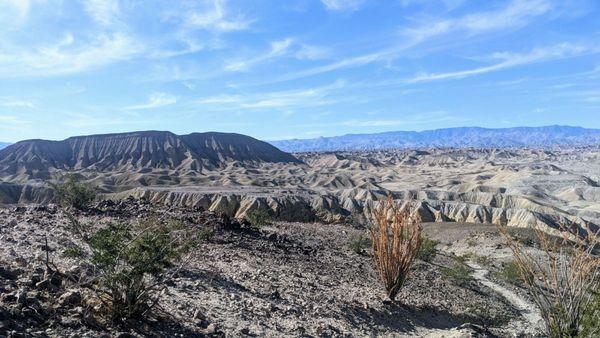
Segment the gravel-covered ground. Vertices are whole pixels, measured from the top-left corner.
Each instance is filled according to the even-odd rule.
[[[96,337],[103,334],[113,336],[268,336],[272,337],[409,336],[529,336],[533,334],[521,315],[505,297],[468,276],[460,283],[443,273],[444,268],[456,266],[457,260],[445,242],[439,247],[449,253],[439,253],[431,263],[418,262],[410,279],[395,303],[385,301],[384,293],[367,252],[357,253],[348,246],[351,241],[366,232],[344,225],[278,223],[256,230],[218,216],[197,210],[164,209],[131,200],[117,203],[102,202],[95,211],[77,215],[81,219],[96,226],[110,222],[131,222],[144,217],[177,218],[184,220],[191,227],[215,229],[214,236],[197,247],[163,296],[156,316],[148,321],[132,323],[124,327],[114,327],[100,321],[88,312],[94,300],[88,292],[69,283],[56,283],[44,273],[45,249],[49,249],[51,259],[63,271],[85,270],[80,260],[62,257],[63,251],[75,241],[67,227],[67,219],[59,209],[53,206],[6,207],[0,210],[0,336],[79,336]],[[464,241],[466,236],[458,236],[457,242]]]

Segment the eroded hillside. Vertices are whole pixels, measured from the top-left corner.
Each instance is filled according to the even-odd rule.
[[[97,145],[97,141],[75,141],[70,155],[74,160],[67,166],[50,163],[48,158],[60,158],[61,154],[44,150],[44,159],[32,152],[13,161],[8,153],[13,147],[2,152],[3,201],[8,203],[49,202],[53,195],[41,177],[49,177],[58,173],[74,172],[98,187],[110,198],[137,197],[164,204],[202,208],[223,213],[233,217],[241,217],[254,208],[268,208],[273,215],[287,221],[319,220],[328,222],[357,219],[367,215],[375,202],[388,196],[415,204],[422,220],[440,222],[445,221],[483,223],[524,227],[541,225],[551,227],[574,222],[583,226],[589,222],[593,228],[600,223],[600,153],[597,148],[582,148],[567,150],[496,149],[427,149],[408,151],[397,150],[364,152],[308,153],[296,154],[297,158],[273,149],[263,143],[240,145],[213,145],[210,152],[192,156],[188,151],[176,152],[176,144],[189,145],[194,143],[167,135],[162,144],[156,139],[128,140],[123,148]],[[202,158],[208,165],[194,165],[195,157]],[[40,171],[38,166],[47,171],[43,176]],[[16,151],[26,146],[17,145]],[[265,149],[273,152],[265,155]]]

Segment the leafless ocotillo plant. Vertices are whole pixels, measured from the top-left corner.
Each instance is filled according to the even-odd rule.
[[[540,229],[535,229],[535,233],[541,249],[541,254],[536,254],[527,249],[504,229],[501,230],[504,235],[513,254],[526,288],[538,306],[545,324],[546,334],[550,337],[577,337],[584,331],[589,333],[592,328],[582,327],[582,319],[592,310],[593,294],[600,286],[600,257],[594,253],[598,248],[599,243],[598,233],[593,232],[588,228],[584,235],[577,231],[575,226],[560,226],[562,236],[557,238],[552,236]]]
[[[396,297],[403,286],[410,273],[410,269],[418,254],[421,243],[422,229],[420,222],[412,217],[409,208],[403,208],[397,204],[390,198],[381,204],[374,212],[374,218],[375,222],[371,230],[374,264],[387,290],[389,299],[393,301]]]

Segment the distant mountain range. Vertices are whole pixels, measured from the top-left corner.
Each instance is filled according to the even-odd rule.
[[[177,135],[170,132],[154,131],[72,137],[62,141],[30,140],[18,142],[0,150],[0,177],[48,179],[53,171],[59,170],[63,171],[84,170],[99,172],[145,173],[155,170],[162,172],[166,170],[195,171],[217,169],[233,162],[288,162],[299,163],[299,160],[269,144],[244,135],[221,133],[195,133],[187,135]]]
[[[7,143],[0,142],[0,149],[2,149],[10,145],[11,144]]]
[[[371,134],[351,134],[333,137],[324,137],[312,139],[298,139],[275,141],[269,142],[273,145],[286,152],[329,151],[344,150],[369,150],[399,148],[442,147],[478,147],[482,148],[499,147],[541,147],[600,145],[600,129],[588,129],[579,127],[561,126],[545,126],[543,127],[523,127],[491,129],[476,127],[465,127],[431,130],[418,132],[412,131],[402,131]]]

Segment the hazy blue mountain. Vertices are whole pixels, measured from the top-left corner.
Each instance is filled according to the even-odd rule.
[[[6,143],[0,142],[0,149],[2,149],[8,146],[9,144],[10,146],[10,143]]]
[[[492,129],[476,127],[466,127],[430,130],[418,132],[410,131],[402,131],[371,134],[351,134],[333,137],[324,137],[313,139],[298,139],[275,141],[269,142],[283,151],[291,152],[383,149],[398,148],[437,147],[538,147],[600,145],[600,129],[588,129],[579,127],[561,126],[547,126],[543,127],[521,127]]]

